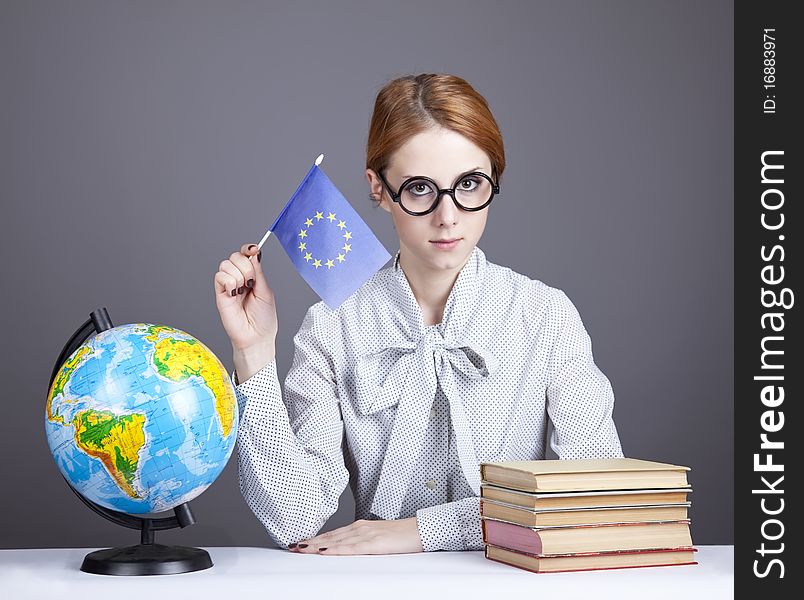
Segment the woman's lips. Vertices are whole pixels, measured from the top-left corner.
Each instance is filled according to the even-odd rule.
[[[430,241],[436,248],[444,250],[448,250],[454,248],[460,242],[462,238],[458,238],[453,240],[449,242],[437,241]]]

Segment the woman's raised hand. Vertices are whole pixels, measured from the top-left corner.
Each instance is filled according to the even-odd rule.
[[[241,383],[273,359],[278,326],[274,292],[268,284],[261,266],[261,253],[256,244],[245,244],[221,263],[214,279],[216,305],[224,328],[232,344],[237,375]]]

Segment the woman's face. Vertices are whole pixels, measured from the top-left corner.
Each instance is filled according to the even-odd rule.
[[[459,208],[448,194],[443,194],[436,209],[425,215],[416,216],[408,214],[393,200],[377,174],[368,168],[366,174],[374,197],[381,197],[380,207],[391,213],[400,242],[400,249],[408,265],[416,265],[417,270],[430,271],[458,270],[464,265],[484,230],[489,208],[478,211],[465,211]],[[490,159],[483,150],[461,134],[440,127],[429,129],[412,137],[392,155],[389,165],[383,174],[390,187],[396,192],[404,181],[412,176],[425,176],[435,181],[440,189],[452,187],[458,176],[469,171],[480,171],[492,177]],[[434,241],[459,239],[452,247],[439,246]]]

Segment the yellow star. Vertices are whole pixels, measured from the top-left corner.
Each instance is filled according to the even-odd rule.
[[[316,269],[321,266],[321,261],[318,259],[316,259],[313,263]]]
[[[345,221],[341,220],[338,225],[339,228],[342,229],[346,227]]]
[[[308,227],[313,225],[314,224],[312,220],[309,217],[305,222],[305,223]]]
[[[313,259],[312,258],[311,253],[307,252],[306,254],[305,252],[305,257],[304,257],[307,262],[308,262]]]
[[[343,254],[338,254],[337,259],[340,261],[338,262],[342,262],[346,259],[345,258]]]
[[[344,235],[343,237],[347,240],[351,239],[352,235],[351,233],[347,231]]]
[[[332,268],[334,266],[334,262],[332,259],[328,259],[330,260],[327,260],[326,265],[328,268]]]
[[[335,220],[336,220],[336,218],[335,214],[330,212],[327,218],[331,222]]]
[[[320,221],[322,218],[323,220],[323,216],[322,212],[316,212],[315,217],[316,219]]]
[[[306,248],[306,243],[302,242],[301,242],[298,247],[300,250],[301,251],[305,250]]]
[[[306,230],[300,230],[299,237],[303,238],[307,236],[307,234]]]
[[[349,244],[343,244],[345,245],[341,248],[343,249],[348,253],[351,249],[351,245]]]

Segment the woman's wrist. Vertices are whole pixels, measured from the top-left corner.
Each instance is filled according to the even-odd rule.
[[[242,383],[251,377],[275,359],[275,344],[272,342],[266,344],[239,349],[233,347],[233,360],[238,384]]]

